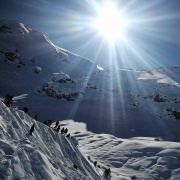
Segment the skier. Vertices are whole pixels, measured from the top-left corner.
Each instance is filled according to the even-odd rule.
[[[64,131],[64,133],[65,135],[68,131],[67,127]]]
[[[4,100],[5,105],[8,107],[10,107],[13,101],[13,97],[15,96],[12,96],[8,94],[7,94]]]
[[[73,165],[73,166],[76,170],[78,168],[76,164]]]
[[[60,125],[58,125],[56,132],[59,132],[60,128]]]
[[[51,125],[51,120],[48,120],[47,125],[49,128]]]
[[[13,99],[14,95],[10,96],[9,95],[8,102],[8,107],[11,107],[12,102],[13,104]]]
[[[57,121],[54,128],[57,128],[58,124],[59,126],[59,121]]]
[[[97,164],[97,161],[94,161],[94,165],[96,168]]]
[[[70,132],[66,137],[70,138]]]
[[[37,120],[37,114],[35,114],[34,119]]]
[[[7,103],[9,96],[9,94],[6,94],[6,95],[3,102],[4,102],[4,103],[7,107]]]
[[[32,135],[32,133],[34,130],[35,125],[33,124],[30,130],[30,135]]]
[[[28,114],[29,109],[26,107],[25,106],[22,110],[27,114]]]
[[[105,177],[109,177],[108,176],[110,177],[111,176],[111,172],[110,168],[106,169],[105,169],[104,173]]]
[[[61,131],[61,134],[65,133],[64,132],[64,126]]]

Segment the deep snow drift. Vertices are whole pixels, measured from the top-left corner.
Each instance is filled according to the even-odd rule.
[[[8,108],[0,101],[0,156],[0,180],[28,179],[47,180],[75,179],[77,180],[82,179],[86,180],[91,179],[97,180],[101,179],[122,180],[138,179],[141,180],[165,180],[163,179],[175,180],[180,179],[180,143],[166,142],[156,138],[144,138],[142,137],[130,139],[120,139],[108,134],[96,134],[87,131],[86,123],[80,123],[69,120],[60,121],[61,129],[66,126],[71,134],[71,138],[68,138],[61,134],[54,131],[54,124],[49,128],[45,125],[36,121],[28,115],[23,112],[13,108]],[[109,167],[112,171],[112,176],[109,178],[103,178],[103,170]],[[29,135],[29,131],[33,123],[35,124],[35,130],[32,136]],[[97,161],[101,168],[94,168],[93,161]],[[73,168],[74,163],[77,165],[78,169]],[[88,160],[87,156],[90,156],[90,160]]]

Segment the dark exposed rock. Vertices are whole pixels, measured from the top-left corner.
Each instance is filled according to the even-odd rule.
[[[176,110],[175,109],[171,107],[167,107],[165,110],[167,111],[169,116],[173,116],[172,115],[177,119],[180,119],[180,111]]]
[[[15,65],[19,68],[23,66],[25,66],[24,62],[22,61],[20,57],[20,52],[19,54],[18,50],[13,51],[15,52],[8,52],[0,51],[0,54],[1,52],[4,56],[4,59],[6,63],[7,61],[15,63]]]
[[[1,25],[0,28],[0,33],[12,33],[12,31],[11,27],[9,27],[6,25]]]
[[[161,94],[157,94],[156,96],[155,94],[154,101],[157,102],[166,102],[167,100],[161,96],[159,95]]]

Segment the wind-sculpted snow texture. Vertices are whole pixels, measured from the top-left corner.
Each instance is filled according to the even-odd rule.
[[[13,99],[17,101],[12,105],[21,109],[25,106],[28,106],[31,117],[38,113],[38,120],[42,122],[48,118],[54,121],[61,119],[73,119],[76,121],[86,122],[88,130],[98,133],[105,132],[119,137],[126,138],[138,136],[160,136],[165,140],[176,141],[180,142],[180,66],[164,67],[154,70],[146,70],[118,69],[114,67],[104,68],[87,59],[72,53],[55,45],[43,34],[32,29],[21,23],[15,21],[5,20],[0,20],[0,86],[1,84],[0,95],[2,99],[8,93],[16,96]]]
[[[90,179],[95,180],[106,179],[117,180],[176,180],[180,179],[180,143],[163,141],[159,138],[152,138],[140,137],[129,139],[121,139],[108,134],[96,134],[87,131],[86,123],[78,123],[71,120],[65,120],[60,122],[61,128],[67,127],[71,134],[71,138],[67,138],[63,135],[54,131],[54,124],[49,128],[45,125],[36,121],[28,115],[23,112],[13,108],[7,108],[1,101],[0,103],[0,171],[0,180],[22,179],[41,180],[77,180],[82,179],[86,180]],[[111,177],[105,178],[103,175],[105,168],[111,168],[112,173]],[[29,135],[29,131],[33,123],[35,124],[35,130],[31,136]],[[95,160],[100,167],[95,168],[93,164]],[[72,166],[76,163],[78,170]],[[90,155],[90,159],[86,158]]]
[[[94,170],[87,160],[79,150],[76,146],[77,142],[73,137],[70,139],[66,138],[65,136],[55,132],[53,128],[49,128],[45,125],[41,123],[37,122],[28,115],[23,112],[16,109],[6,107],[1,101],[0,103],[0,180],[21,180],[19,179],[28,180],[62,180],[73,180],[77,180],[81,179],[88,180],[100,179],[100,176]],[[30,137],[29,131],[33,123],[35,124],[35,130]],[[76,169],[72,166],[75,164],[77,165],[78,169]]]
[[[62,121],[62,125],[69,128],[73,135],[78,140],[81,151],[88,156],[90,156],[92,162],[97,161],[101,168],[102,169],[110,167],[112,171],[112,179],[118,179],[123,180],[127,179],[142,180],[180,180],[180,143],[171,142],[163,141],[159,138],[147,137],[139,137],[128,139],[121,139],[111,135],[107,134],[95,134],[86,130],[86,125],[84,124],[75,122],[71,120],[66,121]]]

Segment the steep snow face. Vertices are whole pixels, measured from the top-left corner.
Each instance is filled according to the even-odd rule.
[[[139,180],[137,179],[155,180],[164,179],[175,180],[180,179],[180,143],[162,141],[160,138],[152,138],[140,137],[129,139],[120,139],[108,134],[96,134],[87,131],[86,123],[78,123],[71,120],[60,121],[61,130],[63,127],[69,129],[68,133],[71,133],[71,138],[68,138],[61,134],[56,132],[54,128],[55,124],[52,124],[50,128],[43,124],[36,121],[22,111],[7,107],[0,101],[0,156],[0,179],[8,179],[55,180],[73,180],[77,179],[92,180],[104,179],[119,180]],[[105,178],[103,175],[105,168],[110,168],[112,173],[110,178]],[[32,133],[31,137],[30,132],[33,123],[35,125],[35,129]],[[97,167],[94,167],[94,161],[97,161]],[[73,167],[77,164],[77,169]]]
[[[147,137],[139,137],[128,139],[121,139],[111,135],[107,134],[96,134],[87,131],[87,128],[85,124],[72,121],[73,120],[67,120],[61,122],[62,127],[67,127],[73,136],[78,140],[80,149],[86,156],[90,156],[89,162],[94,163],[92,162],[97,161],[97,163],[102,168],[97,168],[97,171],[102,172],[102,169],[111,168],[112,174],[112,179],[116,177],[117,180],[119,176],[120,180],[126,179],[143,180],[141,179],[150,180],[161,180],[159,179],[167,180],[176,180],[180,179],[180,143],[171,142],[163,141],[159,138]]]
[[[86,122],[88,130],[98,133],[106,132],[119,137],[150,136],[159,136],[167,140],[180,141],[180,137],[179,133],[180,129],[179,123],[180,115],[179,109],[180,99],[179,87],[180,79],[180,67],[162,68],[157,70],[145,71],[140,71],[129,69],[117,69],[113,67],[105,69],[89,60],[72,53],[55,45],[46,37],[41,33],[34,30],[21,23],[2,20],[0,27],[0,73],[1,71],[0,82],[1,86],[0,95],[2,98],[8,93],[17,96],[13,99],[18,101],[12,105],[21,109],[25,106],[29,106],[31,116],[38,113],[39,121],[44,122],[48,117],[54,121],[61,119],[71,118],[77,121]],[[19,98],[23,96],[23,100]]]
[[[24,93],[32,91],[38,87],[42,88],[44,83],[47,83],[48,79],[53,76],[53,73],[58,73],[62,71],[70,76],[79,77],[88,75],[89,68],[93,71],[97,69],[91,61],[81,57],[62,49],[54,45],[46,36],[41,33],[31,29],[23,24],[15,21],[4,20],[0,20],[0,55],[1,65],[0,69],[2,74],[4,74],[0,81],[1,82],[2,92],[9,88],[12,93]],[[40,70],[41,73],[37,73],[36,69]],[[18,86],[14,86],[15,83]]]
[[[45,125],[36,121],[22,111],[16,110],[18,109],[8,108],[0,101],[0,168],[0,179],[27,179],[25,180],[32,179],[42,180],[40,179],[50,180],[85,179],[83,180],[92,179],[100,179],[100,177],[87,160],[79,150],[77,146],[77,142],[75,138],[70,139],[59,133],[55,132],[54,128],[49,128]],[[29,133],[33,123],[35,125],[35,129],[31,137]],[[78,169],[74,168],[76,164]]]

